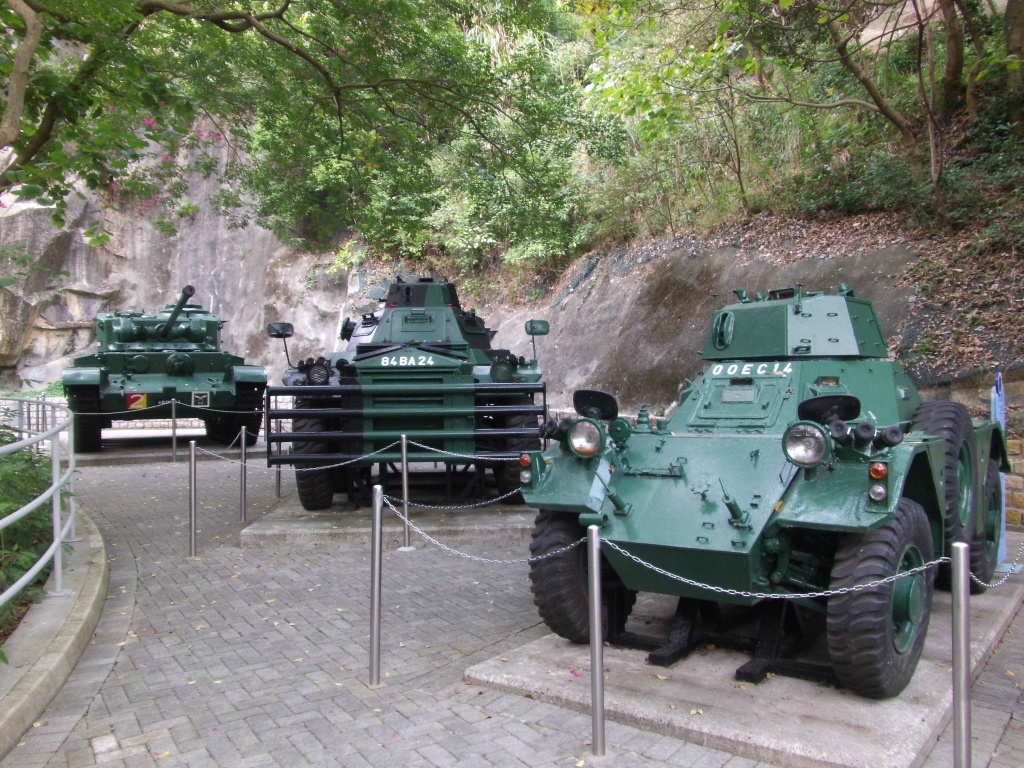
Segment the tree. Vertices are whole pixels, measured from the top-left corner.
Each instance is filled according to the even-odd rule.
[[[214,169],[229,183],[219,201],[225,211],[242,202],[246,191],[256,194],[258,214],[276,229],[322,242],[340,226],[351,224],[380,175],[389,174],[409,186],[421,185],[432,150],[468,132],[515,164],[517,147],[502,145],[493,130],[498,121],[518,127],[520,134],[537,135],[552,112],[516,112],[506,88],[509,72],[522,75],[515,84],[529,86],[537,55],[508,56],[502,64],[469,32],[485,26],[506,30],[511,37],[546,27],[550,10],[546,2],[483,5],[457,0],[281,0],[232,4],[186,0],[7,0],[0,13],[3,23],[0,83],[4,95],[0,148],[8,148],[0,189],[54,204],[57,220],[77,179],[92,188],[114,190],[139,167],[166,186],[182,159],[183,147],[229,142],[238,162]],[[216,122],[217,129],[195,134],[195,120],[202,115]]]

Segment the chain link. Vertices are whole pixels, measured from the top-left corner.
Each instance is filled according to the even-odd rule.
[[[197,406],[176,400],[176,407],[191,409],[193,414],[185,418],[199,418],[201,414],[212,413],[218,414],[231,415],[263,413],[263,409],[242,411],[217,409],[210,407]],[[114,416],[139,413],[160,408],[166,409],[170,407],[170,401],[163,403],[134,409],[117,411],[95,412],[73,411],[74,415],[87,416]]]
[[[456,458],[464,459],[473,462],[481,461],[481,457],[456,453],[421,444],[414,441],[408,440],[407,443],[420,449]]]
[[[886,584],[924,571],[942,564],[951,562],[949,557],[943,557],[909,570],[874,581],[833,590],[829,590],[807,593],[794,593],[786,594],[751,592],[709,585],[674,574],[647,562],[627,551],[610,540],[602,539],[602,543],[607,545],[638,564],[661,575],[688,585],[720,594],[755,599],[805,599],[843,595]]]
[[[399,440],[365,455],[346,461],[334,464],[311,467],[292,467],[297,472],[307,472],[334,469],[358,463],[377,454],[385,452],[399,444]],[[207,450],[197,446],[196,450],[207,455],[215,456],[230,463],[237,464],[241,464],[241,460],[221,454]],[[266,469],[270,471],[276,471],[277,467],[255,467],[258,469]],[[229,448],[234,445],[234,441],[227,447]]]
[[[585,542],[586,536],[575,542],[559,549],[541,555],[528,558],[512,559],[492,559],[475,556],[455,549],[435,539],[417,526],[397,509],[392,503],[389,497],[384,497],[385,503],[398,517],[422,538],[449,553],[473,561],[494,564],[520,564],[537,562],[572,550]]]
[[[1020,545],[1013,562],[1009,567],[1006,573],[996,582],[988,583],[978,578],[972,572],[970,575],[971,581],[986,589],[991,588],[998,587],[1004,584],[1014,572],[1014,569],[1019,566],[1022,555],[1024,555],[1024,542]]]
[[[513,496],[521,491],[521,487],[494,498],[468,504],[460,505],[432,505],[410,500],[409,504],[418,508],[445,511],[478,508],[482,508],[497,503],[501,502]],[[398,503],[402,503],[403,499],[396,497],[384,496]]]

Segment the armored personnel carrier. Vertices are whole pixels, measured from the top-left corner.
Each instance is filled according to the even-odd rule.
[[[649,649],[651,664],[672,664],[702,641],[748,649],[755,657],[736,672],[741,679],[758,682],[770,672],[834,681],[870,698],[892,697],[904,689],[917,667],[929,623],[935,568],[917,569],[950,552],[953,541],[969,542],[972,573],[988,582],[996,564],[1002,506],[999,473],[1007,470],[1005,438],[996,422],[972,419],[965,407],[953,402],[924,402],[900,364],[891,360],[872,305],[843,283],[835,295],[806,291],[800,286],[753,295],[737,290],[738,303],[714,309],[703,352],[706,366],[697,381],[686,385],[671,415],[657,421],[644,406],[633,422],[618,415],[615,397],[598,391],[575,392],[576,417],[544,424],[548,449],[523,455],[522,496],[538,510],[532,542],[533,555],[556,554],[531,564],[532,593],[544,621],[556,634],[576,642],[589,641],[585,547],[558,552],[584,536],[587,525],[600,526],[605,633],[612,643]],[[677,612],[669,640],[642,638],[623,630],[639,590],[679,597]],[[827,647],[828,664],[812,664],[791,656],[791,642]],[[938,567],[938,585],[949,585],[949,565]]]
[[[356,320],[346,319],[340,333],[345,349],[298,361],[285,372],[282,386],[268,387],[268,426],[290,419],[292,431],[272,430],[267,433],[269,466],[291,464],[296,467],[296,485],[302,506],[309,511],[330,508],[335,493],[356,493],[360,471],[379,464],[383,474],[401,458],[395,442],[407,435],[409,461],[439,463],[446,467],[449,483],[456,472],[482,478],[484,472],[466,472],[468,468],[492,470],[500,493],[506,494],[518,487],[520,453],[539,447],[538,428],[546,413],[546,392],[538,362],[490,346],[494,333],[475,312],[462,309],[454,283],[430,277],[398,278],[390,285],[379,309]],[[267,328],[270,337],[286,339],[294,335],[291,323],[273,323]],[[534,336],[549,333],[546,321],[528,320],[525,333]]]
[[[171,416],[171,401],[175,401],[175,416],[202,419],[208,436],[229,445],[246,426],[248,444],[255,443],[263,417],[263,395],[267,380],[265,368],[245,364],[243,358],[220,350],[220,331],[225,322],[197,304],[188,303],[196,291],[192,285],[184,286],[177,302],[152,315],[141,312],[100,313],[96,316],[97,352],[74,359],[71,367],[64,369],[62,379],[70,410],[75,414],[74,448],[78,452],[95,452],[102,449],[102,428],[109,428],[114,420],[165,419]]]

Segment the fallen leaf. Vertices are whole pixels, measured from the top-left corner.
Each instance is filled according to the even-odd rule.
[[[656,678],[659,680],[663,681],[668,679],[668,677],[657,673]]]

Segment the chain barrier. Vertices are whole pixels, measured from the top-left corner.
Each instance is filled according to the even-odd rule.
[[[418,527],[394,506],[389,497],[383,496],[384,501],[387,505],[399,518],[422,538],[449,553],[472,561],[493,564],[517,564],[537,562],[571,550],[586,542],[586,536],[566,546],[541,555],[528,558],[510,559],[497,559],[483,558],[465,553],[448,546],[434,538]]]
[[[497,503],[501,502],[513,496],[521,491],[520,487],[494,498],[467,504],[455,505],[433,505],[410,500],[408,505],[423,509],[435,510],[442,511],[450,511],[475,508],[482,508]],[[385,496],[385,498],[390,499],[400,504],[404,502],[404,498]]]
[[[984,581],[978,578],[974,573],[970,573],[970,578],[972,582],[984,588],[995,588],[1003,585],[1015,571],[1016,567],[1020,565],[1021,559],[1024,554],[1024,541],[1018,549],[1013,562],[1005,574],[997,581],[990,583]]]
[[[472,462],[478,462],[482,460],[479,456],[461,454],[448,451],[421,444],[411,440],[408,440],[408,445],[414,446],[420,449],[436,453],[455,458],[463,459]]]
[[[209,413],[229,415],[235,415],[253,413],[262,413],[262,407],[259,411],[253,410],[247,411],[217,409],[210,407],[198,406],[175,400],[176,405],[183,408],[190,409],[195,413],[188,418],[197,418],[202,414]],[[96,412],[72,411],[77,416],[99,416],[108,417],[121,415],[134,414],[151,410],[170,407],[171,402],[167,402],[139,408],[117,411]]]
[[[398,445],[400,441],[394,441],[393,443],[357,458],[334,464],[311,467],[293,467],[296,472],[300,472],[315,471],[333,469],[346,466],[360,462],[375,455],[388,451]],[[240,460],[196,446],[197,453],[201,453],[219,458],[230,463],[237,464],[241,464]],[[276,471],[277,467],[259,467],[271,471]],[[226,448],[230,449],[234,442]]]

